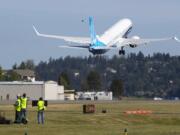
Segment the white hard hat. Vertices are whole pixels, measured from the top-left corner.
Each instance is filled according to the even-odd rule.
[[[17,96],[18,97],[22,96],[18,93]]]

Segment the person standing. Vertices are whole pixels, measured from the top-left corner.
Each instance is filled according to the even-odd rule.
[[[37,104],[38,108],[38,113],[37,118],[38,116],[38,124],[44,124],[44,112],[45,108],[44,101],[42,97],[40,97]]]
[[[15,107],[15,119],[14,123],[21,123],[21,97],[19,93],[17,96],[17,99],[14,105]]]
[[[128,135],[127,129],[125,127],[124,131],[124,135]]]
[[[21,112],[22,118],[26,119],[27,113],[27,100],[28,102],[26,95],[26,93],[24,93],[21,98]]]

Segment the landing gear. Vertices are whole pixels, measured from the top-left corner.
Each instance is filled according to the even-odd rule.
[[[122,46],[120,51],[119,49],[119,55],[125,55],[125,51],[123,46]]]
[[[125,55],[125,50],[121,49],[120,51],[119,49],[119,55]]]

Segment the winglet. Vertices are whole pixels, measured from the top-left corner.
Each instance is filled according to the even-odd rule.
[[[33,24],[33,28],[37,36],[41,35],[37,30]]]
[[[172,38],[174,39],[174,40],[178,42],[180,42],[180,38],[179,40],[176,36]]]

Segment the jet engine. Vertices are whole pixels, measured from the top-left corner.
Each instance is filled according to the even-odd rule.
[[[133,48],[137,47],[137,45],[135,44],[129,44],[130,47]],[[130,38],[134,39],[140,39],[140,37],[138,36],[134,36]]]

